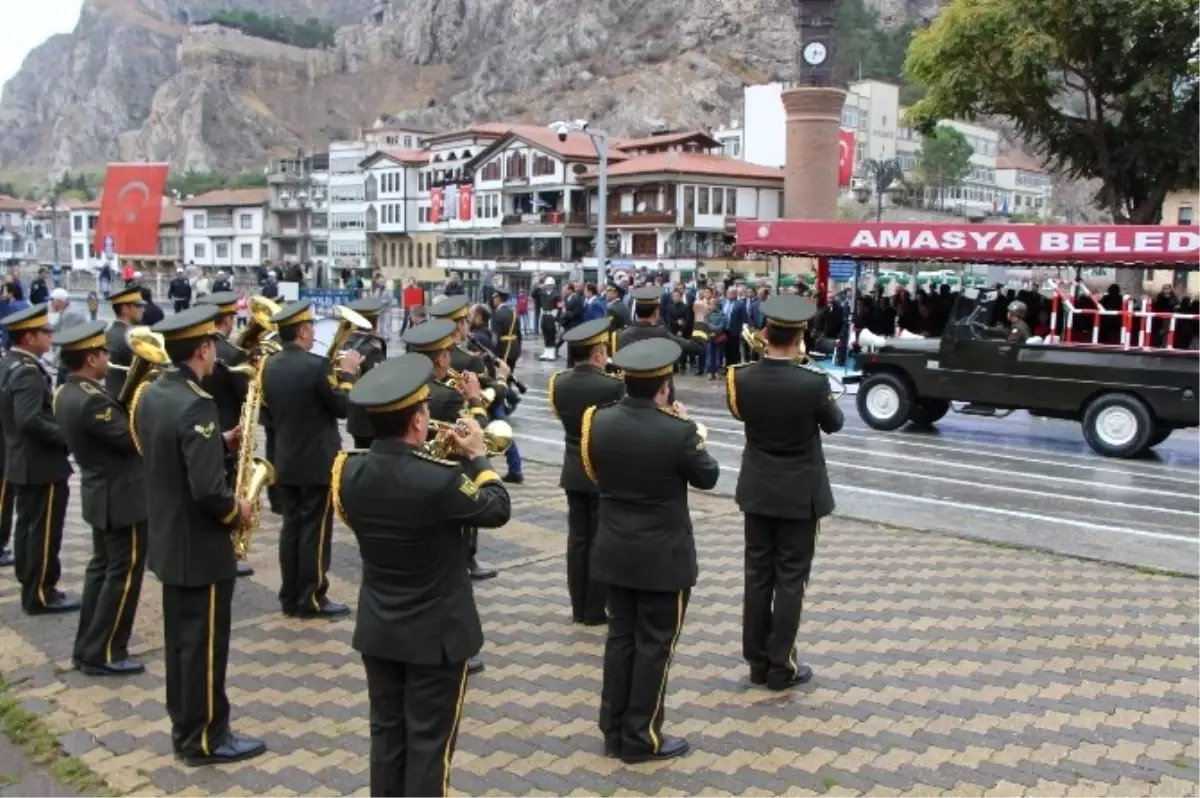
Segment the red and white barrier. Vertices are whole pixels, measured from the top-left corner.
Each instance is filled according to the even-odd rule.
[[[1090,295],[1096,308],[1077,308],[1071,294],[1060,285],[1051,301],[1052,332],[1050,337],[1051,343],[1060,343],[1060,337],[1054,322],[1063,313],[1061,343],[1085,343],[1093,346],[1125,349],[1136,348],[1157,351],[1174,349],[1176,326],[1180,318],[1200,322],[1200,314],[1183,314],[1172,312],[1158,312],[1147,309],[1153,306],[1151,298],[1143,296],[1140,305],[1128,296],[1122,297],[1122,307],[1118,310],[1109,310],[1100,306],[1099,297]],[[1120,344],[1101,343],[1099,339],[1102,318],[1119,317],[1121,324]],[[1091,341],[1081,341],[1076,339],[1074,324],[1076,316],[1092,319]],[[1166,319],[1168,327],[1163,347],[1152,346],[1153,323],[1154,319]],[[1136,318],[1138,330],[1135,345],[1133,330]]]

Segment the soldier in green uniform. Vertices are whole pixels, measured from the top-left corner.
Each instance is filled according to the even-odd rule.
[[[795,644],[805,589],[809,579],[820,520],[834,511],[834,502],[822,450],[821,435],[840,431],[844,420],[823,373],[795,364],[805,326],[816,313],[815,304],[798,296],[776,296],[764,302],[760,308],[765,320],[766,354],[758,361],[726,370],[726,396],[730,413],[745,424],[745,441],[735,497],[744,515],[745,553],[745,583],[743,623],[743,654],[750,667],[751,683],[782,691],[812,679],[812,669],[797,660]]]
[[[456,344],[451,351],[451,361],[450,368],[462,374],[473,373],[482,388],[494,388],[496,394],[495,402],[503,402],[502,392],[505,386],[503,382],[491,379],[481,356],[469,351],[465,344],[470,332],[469,303],[465,295],[453,295],[441,299],[430,308],[429,315],[432,319],[446,319],[456,323],[455,336]],[[469,533],[470,547],[470,555],[468,565],[471,578],[482,581],[497,576],[497,570],[479,565],[476,557],[478,546],[478,529],[471,529]]]
[[[364,565],[353,646],[362,655],[367,677],[371,728],[370,787],[372,796],[448,796],[450,768],[467,685],[467,661],[481,649],[483,635],[470,581],[461,564],[467,555],[464,526],[496,528],[508,522],[511,510],[508,493],[486,457],[483,432],[472,419],[461,420],[463,431],[455,433],[454,447],[461,460],[440,460],[421,450],[427,436],[432,367],[426,356],[407,354],[382,364],[361,380],[351,393],[351,402],[368,410],[377,435],[369,452],[340,453],[333,469],[333,504],[341,520],[355,533]]]
[[[556,372],[549,377],[547,392],[550,411],[563,423],[565,448],[559,483],[566,493],[568,514],[567,555],[567,581],[574,622],[589,625],[605,624],[606,586],[591,577],[590,555],[599,519],[599,496],[596,485],[585,473],[580,455],[581,424],[584,412],[590,407],[609,405],[625,397],[624,383],[620,377],[606,371],[611,319],[605,317],[581,324],[565,332],[563,337],[575,366],[571,370]]]
[[[80,472],[82,517],[92,528],[93,553],[84,575],[81,613],[72,658],[76,668],[87,674],[121,676],[142,673],[145,666],[129,657],[128,645],[138,605],[146,562],[147,530],[146,492],[142,459],[135,446],[126,410],[102,388],[109,361],[104,321],[92,321],[63,330],[53,337],[68,375],[53,399],[53,411]]]
[[[240,423],[242,408],[248,389],[248,382],[244,375],[229,369],[249,361],[249,354],[232,343],[229,338],[233,331],[236,318],[238,297],[235,292],[229,291],[205,295],[197,300],[197,306],[214,306],[219,313],[214,322],[218,332],[214,340],[217,351],[218,362],[212,373],[200,381],[201,387],[212,396],[217,405],[220,430],[223,434],[237,428]],[[236,450],[229,450],[226,459],[226,474],[232,488],[236,477]],[[237,564],[239,578],[253,575],[254,569],[240,560]]]
[[[144,460],[149,527],[148,566],[162,584],[166,705],[171,720],[173,751],[187,765],[230,763],[258,755],[266,751],[264,743],[231,732],[225,680],[231,629],[231,609],[236,572],[232,533],[251,518],[251,503],[236,499],[224,475],[225,450],[236,445],[235,435],[220,433],[217,406],[200,382],[216,365],[216,307],[200,306],[166,317],[151,329],[163,336],[172,368],[136,394],[130,405],[130,426]]]
[[[699,357],[703,355],[703,346],[698,342],[673,335],[665,326],[660,323],[659,312],[661,301],[661,290],[656,286],[650,285],[633,289],[634,310],[635,320],[633,324],[622,329],[617,337],[616,353],[635,342],[650,339],[664,339],[673,341],[679,345],[683,354],[689,357]],[[673,379],[669,379],[669,402],[674,402],[675,397]]]
[[[362,358],[359,374],[360,378],[377,365],[387,359],[386,341],[373,331],[360,331],[353,334],[349,342],[349,347],[360,354]],[[346,430],[353,437],[355,447],[362,449],[369,448],[374,435],[370,425],[370,418],[362,408],[351,405],[347,417]],[[349,309],[356,311],[378,329],[378,320],[386,306],[384,300],[377,298],[364,298],[348,305]]]
[[[72,473],[66,441],[52,410],[52,378],[40,360],[51,348],[51,327],[45,302],[9,315],[0,321],[9,333],[11,348],[0,362],[0,426],[4,433],[6,485],[15,490],[15,526],[14,555],[17,576],[21,586],[21,606],[29,614],[57,613],[77,610],[81,604],[56,589],[61,573],[59,555],[69,491],[68,478]]]
[[[332,510],[329,499],[330,469],[342,443],[338,421],[347,417],[348,393],[362,357],[355,351],[346,352],[339,366],[310,352],[314,342],[314,319],[311,300],[302,300],[285,305],[271,320],[278,328],[283,350],[267,359],[263,374],[263,393],[276,432],[275,465],[284,515],[280,536],[281,587],[278,595],[283,613],[293,617],[338,617],[349,613],[348,606],[327,600],[327,573],[331,552]]]
[[[719,480],[719,464],[710,456],[698,428],[678,405],[668,405],[669,378],[682,350],[673,340],[657,338],[634,343],[616,353],[612,363],[624,372],[626,397],[609,407],[587,409],[582,416],[580,455],[584,471],[599,487],[599,522],[591,557],[591,578],[608,585],[607,605],[609,625],[605,651],[599,726],[604,735],[606,755],[619,757],[628,764],[681,756],[689,750],[687,740],[662,736],[668,667],[679,639],[691,588],[696,584],[698,568],[688,501],[688,487],[710,490]]]
[[[115,318],[107,330],[107,343],[110,354],[110,366],[105,382],[106,390],[114,397],[118,396],[127,376],[127,370],[133,359],[134,355],[127,341],[127,335],[130,329],[140,323],[145,302],[139,285],[131,285],[112,295],[109,300],[112,306]]]
[[[2,431],[0,431],[0,567],[9,567],[14,565],[15,560],[9,545],[11,540],[13,525],[13,514],[15,499],[15,490],[9,485],[5,475],[4,448],[2,441]]]

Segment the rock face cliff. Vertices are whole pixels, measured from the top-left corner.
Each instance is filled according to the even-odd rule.
[[[52,38],[31,53],[19,74],[5,86],[0,109],[0,169],[24,168],[43,172],[103,164],[111,160],[169,160],[175,169],[257,169],[266,157],[350,135],[382,114],[440,129],[482,120],[543,122],[558,118],[596,118],[615,133],[643,132],[656,125],[689,126],[727,123],[745,84],[793,77],[797,40],[790,0],[457,0],[86,0],[75,32]],[[341,27],[331,50],[303,50],[195,23],[230,5],[304,18],[312,15]],[[932,0],[876,0],[900,7],[927,5]]]

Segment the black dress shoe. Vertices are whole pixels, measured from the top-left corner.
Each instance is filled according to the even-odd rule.
[[[607,758],[620,758],[622,748],[620,740],[611,740],[606,738],[604,745],[604,756]]]
[[[267,750],[265,743],[260,740],[230,734],[222,744],[213,749],[209,755],[186,755],[181,758],[185,765],[193,767],[212,764],[227,764],[252,758],[262,754]]]
[[[765,685],[767,682],[767,668],[752,667],[750,670],[750,682],[755,685]]]
[[[524,475],[519,473],[515,474],[510,472],[501,478],[503,482],[511,484],[524,484]]]
[[[294,617],[305,618],[335,618],[349,615],[351,611],[347,605],[334,602],[325,602],[319,609],[313,610],[309,609],[297,611]]]
[[[496,577],[498,572],[494,569],[481,567],[478,563],[473,560],[469,563],[468,569],[470,578],[476,580],[486,580]]]
[[[7,567],[15,565],[15,558],[12,552],[7,549],[0,549],[0,567]]]
[[[78,611],[81,605],[79,601],[74,599],[70,599],[61,594],[54,596],[45,604],[41,606],[26,609],[26,613],[30,615],[57,614]]]
[[[608,621],[606,617],[589,619],[587,618],[575,619],[575,622],[585,626],[591,627],[607,625]]]
[[[236,567],[237,568],[236,575],[238,577],[247,577],[251,576],[255,573],[254,569],[245,563],[239,562]]]
[[[783,691],[808,682],[812,679],[813,675],[812,667],[802,663],[798,665],[795,673],[791,675],[776,676],[773,674],[768,677],[766,682],[768,689],[775,691]]]
[[[476,657],[468,660],[467,667],[467,671],[469,675],[477,674],[483,672],[485,668],[485,664],[480,658]]]
[[[648,752],[636,754],[622,754],[620,758],[626,764],[636,764],[675,758],[689,753],[690,747],[685,738],[665,737],[657,753]]]
[[[130,676],[145,673],[145,666],[138,661],[128,658],[101,665],[94,665],[82,662],[77,662],[77,669],[86,675],[95,676]]]

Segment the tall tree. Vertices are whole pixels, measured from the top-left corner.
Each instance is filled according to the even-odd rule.
[[[945,196],[947,189],[957,186],[970,172],[971,167],[970,158],[974,151],[963,134],[955,128],[945,124],[937,126],[922,138],[920,155],[917,165],[917,170],[921,183],[928,187],[936,187],[940,199],[941,207],[945,207]]]
[[[1197,66],[1200,29],[1193,0],[953,0],[933,24],[915,37],[904,66],[908,78],[926,89],[925,96],[909,109],[908,120],[915,128],[929,130],[939,119],[1002,116],[1012,120],[1018,133],[1053,165],[1073,178],[1099,180],[1096,203],[1120,223],[1156,223],[1167,192],[1197,185],[1200,162],[1196,145],[1200,132],[1200,86]]]

